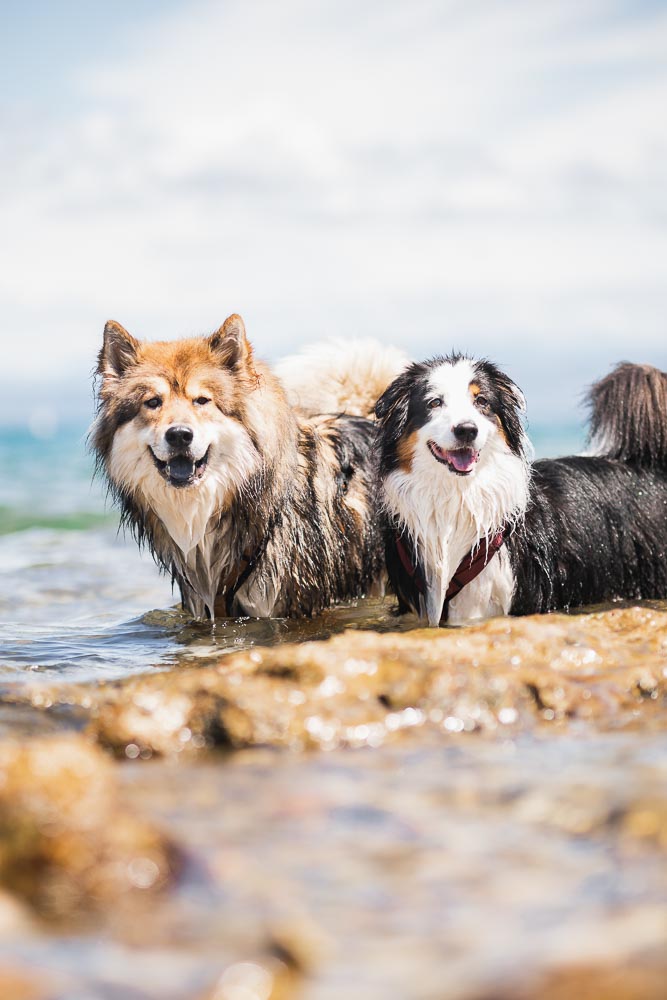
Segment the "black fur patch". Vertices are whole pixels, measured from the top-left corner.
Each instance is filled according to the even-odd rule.
[[[667,473],[633,467],[608,458],[571,457],[554,460],[542,460],[534,463],[529,506],[524,520],[507,542],[516,583],[511,608],[511,614],[526,614],[564,609],[618,599],[663,598],[667,596]]]
[[[423,579],[424,574],[417,555],[414,550],[406,531],[401,534],[401,540],[414,568],[414,572],[410,573],[400,558],[396,542],[399,529],[388,520],[385,524],[384,532],[386,567],[392,591],[398,599],[398,614],[410,612],[420,615],[421,593],[418,580]]]
[[[399,466],[397,450],[400,440],[411,432],[420,428],[427,422],[429,413],[426,403],[428,392],[428,381],[433,364],[430,362],[412,364],[399,375],[385,391],[376,404],[375,414],[379,421],[380,431],[379,438],[380,472],[383,478]]]

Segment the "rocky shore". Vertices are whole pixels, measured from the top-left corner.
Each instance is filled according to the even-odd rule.
[[[351,629],[326,641],[263,647],[222,657],[215,663],[143,674],[110,683],[5,685],[0,707],[0,996],[49,1000],[90,995],[110,1000],[284,1000],[288,997],[495,1000],[581,997],[639,1000],[662,999],[667,978],[667,613],[661,604],[576,615],[497,620],[463,629],[382,634]]]

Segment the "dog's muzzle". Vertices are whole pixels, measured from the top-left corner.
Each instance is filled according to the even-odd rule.
[[[433,456],[437,461],[446,466],[455,474],[461,476],[469,475],[473,470],[479,458],[479,452],[471,447],[465,447],[448,450],[442,448],[436,444],[433,440],[428,440],[428,446]]]
[[[175,453],[167,461],[160,460],[150,447],[151,455],[156,467],[164,479],[171,485],[178,488],[194,485],[200,481],[206,472],[210,447],[198,461],[189,451]]]

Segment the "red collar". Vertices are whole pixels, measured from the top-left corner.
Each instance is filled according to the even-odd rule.
[[[482,538],[460,562],[451,580],[446,593],[441,622],[447,622],[449,602],[469,583],[478,576],[503,545],[509,534],[507,527],[498,532],[492,539]],[[425,595],[426,588],[422,570],[413,558],[411,547],[406,537],[402,536],[397,529],[394,533],[397,552],[405,570],[412,577],[419,592]]]

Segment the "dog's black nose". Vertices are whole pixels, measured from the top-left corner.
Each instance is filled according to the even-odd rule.
[[[452,431],[457,440],[462,444],[467,445],[472,443],[476,439],[478,432],[478,428],[476,424],[470,420],[466,422],[463,422],[453,427]]]
[[[188,447],[192,442],[194,434],[191,428],[183,425],[175,425],[168,428],[165,434],[165,439],[168,444],[173,447]]]

